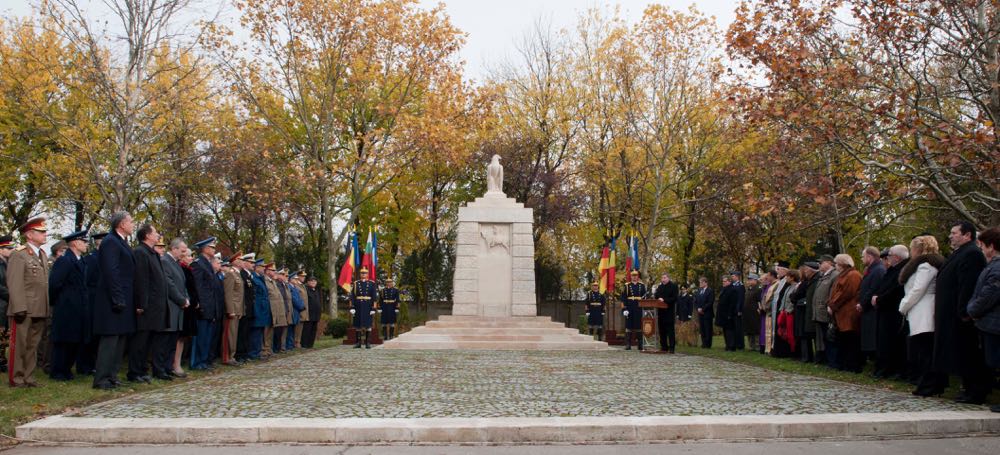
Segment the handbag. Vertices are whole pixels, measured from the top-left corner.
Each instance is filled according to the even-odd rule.
[[[831,314],[830,323],[826,331],[825,337],[827,342],[832,343],[837,343],[837,336],[839,331],[836,324],[836,318]]]

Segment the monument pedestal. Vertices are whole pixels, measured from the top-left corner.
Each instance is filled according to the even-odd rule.
[[[534,261],[534,249],[532,229],[533,211],[499,192],[490,193],[459,209],[458,220],[457,250],[453,288],[453,315],[464,316],[506,317],[513,316],[536,316]]]

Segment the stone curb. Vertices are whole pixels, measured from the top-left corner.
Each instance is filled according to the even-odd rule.
[[[943,411],[938,412],[731,416],[595,417],[507,418],[429,418],[395,419],[353,418],[346,419],[298,418],[154,418],[147,419],[95,418],[52,416],[16,428],[17,439],[48,443],[143,444],[334,443],[339,444],[402,443],[585,443],[720,440],[754,440],[923,436],[963,434],[1000,434],[1000,414],[983,411]]]

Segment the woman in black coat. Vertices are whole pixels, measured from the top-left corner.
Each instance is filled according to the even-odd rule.
[[[69,251],[56,260],[49,275],[49,295],[52,308],[52,325],[50,331],[50,338],[53,343],[52,360],[50,376],[53,380],[67,381],[74,378],[71,370],[79,347],[88,342],[91,336],[87,287],[85,265],[78,255],[85,251],[87,246],[85,240],[86,230],[64,237],[69,246]]]

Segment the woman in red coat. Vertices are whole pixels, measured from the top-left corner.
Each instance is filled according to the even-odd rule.
[[[854,267],[854,262],[852,256],[845,254],[838,254],[835,258],[835,264],[839,272],[839,276],[833,286],[828,306],[837,326],[838,364],[841,370],[859,373],[863,370],[860,348],[860,315],[856,307],[858,303],[859,293],[862,276]]]

